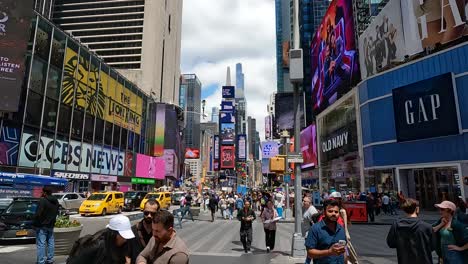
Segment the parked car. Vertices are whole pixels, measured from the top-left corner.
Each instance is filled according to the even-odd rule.
[[[122,192],[118,192],[112,191],[113,192],[108,192],[94,193],[83,202],[79,209],[79,213],[83,216],[92,215],[100,215],[104,216],[108,213],[121,213],[123,208],[124,202],[124,196]]]
[[[10,205],[13,200],[13,198],[0,198],[0,214]]]
[[[186,193],[182,191],[177,191],[172,193],[172,204],[175,205],[180,205],[180,201],[181,197],[186,195]]]
[[[78,212],[79,209],[82,203],[85,199],[82,195],[82,194],[70,192],[68,193],[53,193],[53,196],[55,196],[59,202],[60,206],[60,210],[64,211],[67,213],[71,212],[69,211],[74,211]]]
[[[20,198],[14,198],[8,207],[0,215],[0,241],[13,240],[22,240],[35,239],[35,232],[32,226],[33,218],[36,211],[39,203],[39,198],[34,198],[22,197]]]
[[[133,211],[138,208],[141,202],[146,195],[148,193],[144,191],[129,191],[124,193],[124,205],[123,209],[126,210]]]
[[[159,202],[161,208],[169,209],[169,208],[171,204],[171,193],[169,192],[158,192],[156,193],[148,193],[144,198],[140,204],[140,210],[144,211],[144,206],[147,200],[152,199],[154,199]]]

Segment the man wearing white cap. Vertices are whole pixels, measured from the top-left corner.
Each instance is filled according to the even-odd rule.
[[[123,215],[119,215],[112,218],[106,228],[92,235],[88,235],[78,239],[70,252],[67,264],[79,264],[83,263],[90,264],[122,264],[127,263],[128,256],[131,255],[126,246],[127,240],[135,237],[135,236],[131,229],[131,224],[129,218]]]

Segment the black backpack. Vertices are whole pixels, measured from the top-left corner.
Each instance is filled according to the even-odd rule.
[[[97,233],[92,235],[90,234],[84,236],[76,240],[69,253],[69,257],[67,259],[66,264],[80,264],[101,263],[101,260],[104,256],[101,254],[96,254],[100,249],[100,244],[103,243],[101,236],[104,231],[106,230],[102,230]]]

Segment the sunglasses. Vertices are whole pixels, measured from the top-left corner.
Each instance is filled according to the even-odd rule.
[[[156,214],[156,212],[143,211],[145,212],[143,212],[144,216],[152,215],[150,216],[153,218],[154,218]]]

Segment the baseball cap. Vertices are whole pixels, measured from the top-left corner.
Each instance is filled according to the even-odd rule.
[[[106,227],[112,230],[116,231],[125,239],[131,239],[135,237],[134,233],[131,229],[131,224],[129,218],[123,215],[119,215],[112,218],[111,219],[109,223]]]
[[[336,198],[342,198],[341,194],[338,192],[335,191],[331,193],[329,197]]]
[[[435,207],[443,209],[449,209],[453,211],[454,213],[456,210],[456,205],[452,202],[448,201],[444,201],[439,204],[435,204]]]

